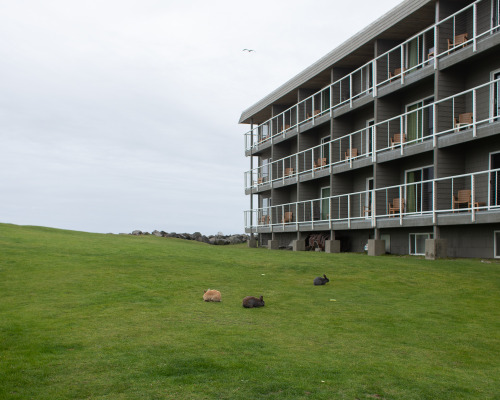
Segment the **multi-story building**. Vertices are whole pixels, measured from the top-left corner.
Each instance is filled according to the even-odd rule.
[[[423,254],[427,251],[429,256],[500,257],[500,0],[407,0],[300,73],[242,113],[240,122],[251,126],[245,137],[245,154],[250,158],[250,170],[245,173],[245,191],[250,197],[250,210],[245,212],[245,230],[258,237],[258,243],[273,249],[293,243],[293,249],[302,250],[311,234],[329,236],[325,246],[327,251],[363,251],[368,242],[368,254]]]

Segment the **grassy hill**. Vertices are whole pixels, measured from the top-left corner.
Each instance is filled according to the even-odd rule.
[[[0,399],[394,399],[497,399],[500,386],[500,263],[458,259],[433,261],[412,257],[373,257],[357,254],[298,253],[232,246],[214,246],[176,239],[95,234],[0,224]],[[240,302],[246,295],[264,296],[265,308],[244,310]],[[214,288],[222,291],[222,303],[203,303],[203,289]],[[325,272],[331,283],[316,288],[311,281]]]

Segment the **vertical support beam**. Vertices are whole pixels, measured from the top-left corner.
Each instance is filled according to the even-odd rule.
[[[375,163],[377,159],[377,144],[376,140],[377,138],[376,129],[376,125],[373,125],[372,130],[372,162],[374,162]]]
[[[250,211],[251,209],[250,216],[250,225],[251,229],[253,226],[253,181],[252,183],[253,177],[253,152],[251,148],[250,153],[250,165],[251,175],[250,180],[251,178],[250,187]],[[250,143],[253,143],[253,137],[254,133],[253,128],[253,118],[252,116],[250,125],[251,129],[251,134],[252,142]],[[251,237],[253,240],[253,230],[252,228],[251,230]]]
[[[376,59],[372,61],[372,87],[373,97],[376,97],[377,95],[377,61]]]

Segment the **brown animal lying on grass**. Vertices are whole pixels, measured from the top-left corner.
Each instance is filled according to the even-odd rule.
[[[217,290],[216,290],[209,289],[204,291],[203,300],[207,302],[220,302],[221,300],[221,293]]]

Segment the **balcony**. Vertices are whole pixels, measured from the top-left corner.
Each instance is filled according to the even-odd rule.
[[[409,111],[371,126],[278,160],[272,162],[245,172],[245,189],[258,189],[263,185],[279,181],[288,182],[296,182],[292,178],[305,174],[322,176],[324,172],[336,166],[345,165],[352,169],[357,160],[366,159],[376,161],[378,156],[400,156],[424,143],[429,143],[429,146],[436,147],[440,138],[451,135],[464,135],[471,138],[477,138],[479,129],[500,120],[500,111],[477,106],[478,103],[489,104],[492,95],[498,91],[500,78],[486,83],[438,101],[413,107]]]
[[[500,30],[500,17],[498,13],[500,0],[496,0],[495,7],[489,0],[478,0],[452,15],[433,25],[326,87],[321,90],[254,128],[245,134],[245,151],[259,150],[260,146],[274,141],[280,135],[284,137],[296,131],[297,127],[308,123],[315,124],[318,118],[344,106],[352,107],[357,100],[367,96],[376,96],[378,90],[396,82],[404,84],[406,80],[412,79],[412,73],[426,67],[438,68],[436,60],[466,48],[476,51],[478,42]]]
[[[382,188],[268,207],[245,211],[245,229],[251,232],[298,230],[315,230],[363,228],[431,225],[437,222],[441,225],[480,222],[500,222],[500,169],[491,169],[485,171],[409,183]]]

